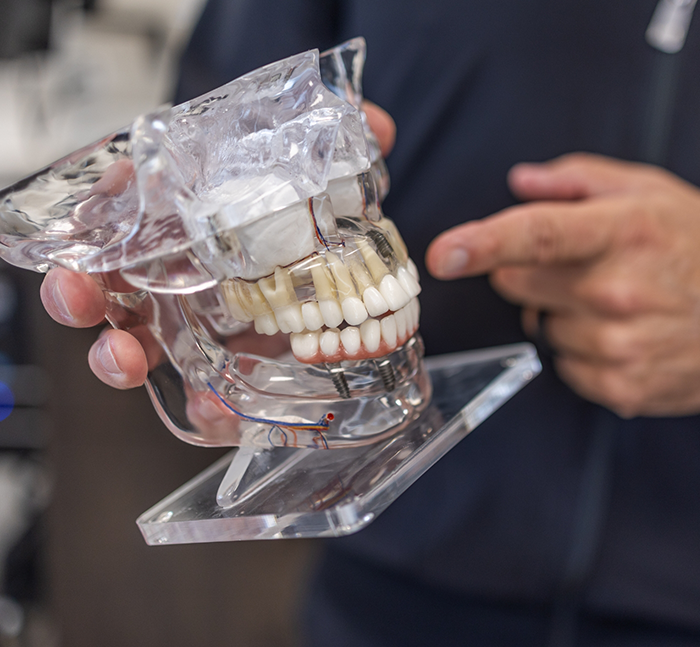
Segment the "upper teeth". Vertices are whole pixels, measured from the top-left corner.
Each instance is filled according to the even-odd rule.
[[[342,351],[348,356],[356,355],[362,348],[369,353],[376,353],[383,341],[391,351],[417,328],[418,306],[416,297],[420,291],[415,264],[406,256],[405,262],[400,262],[396,256],[384,261],[364,239],[353,239],[354,246],[335,252],[327,250],[324,255],[316,255],[286,268],[276,267],[274,273],[255,282],[231,279],[222,285],[222,294],[233,317],[244,322],[254,321],[256,332],[271,335],[279,331],[292,334],[292,351],[300,358],[315,357],[319,352],[328,357]],[[386,229],[387,237],[392,238],[392,229]]]
[[[340,330],[336,328],[324,330],[311,331],[307,330],[301,333],[294,333],[290,336],[292,351],[297,358],[303,361],[337,361],[342,358],[355,359],[363,356],[376,357],[379,353],[384,354],[393,350],[415,332],[418,326],[419,303],[414,297],[405,307],[393,314],[387,315],[380,320],[371,318],[366,319],[360,326],[348,326]]]

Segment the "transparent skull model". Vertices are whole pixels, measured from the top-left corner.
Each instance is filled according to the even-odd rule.
[[[166,426],[181,439],[197,444],[264,448],[273,446],[330,448],[376,441],[407,426],[431,399],[418,330],[418,274],[393,223],[382,215],[379,204],[389,186],[378,147],[360,111],[364,40],[358,38],[320,56],[315,50],[261,68],[195,100],[141,117],[131,126],[61,160],[0,193],[0,255],[13,264],[41,271],[57,265],[92,274],[107,291],[109,322],[134,334],[143,344],[149,360],[148,391]],[[288,351],[275,359],[267,357],[274,349]]]

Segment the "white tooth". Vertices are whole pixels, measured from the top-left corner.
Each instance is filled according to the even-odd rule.
[[[349,356],[354,356],[359,352],[361,344],[361,337],[359,328],[355,327],[348,327],[340,331],[340,338],[343,345],[344,349]]]
[[[404,309],[400,309],[394,313],[396,324],[397,332],[397,336],[398,340],[402,342],[405,340],[407,333],[407,322],[406,313]]]
[[[242,304],[253,314],[255,319],[264,315],[270,315],[274,318],[272,311],[268,303],[258,285],[253,283],[240,283],[237,287],[237,294],[240,298]]]
[[[419,325],[420,313],[420,301],[415,297],[412,301],[413,317],[414,331],[418,329]]]
[[[274,316],[272,313],[267,313],[255,317],[254,322],[254,327],[257,334],[273,335],[277,333],[279,329]]]
[[[407,327],[407,331],[409,335],[414,331],[414,326],[415,312],[413,306],[413,299],[405,306],[404,310],[406,314]]]
[[[368,287],[363,294],[363,300],[368,313],[372,317],[376,317],[388,311],[389,307],[384,298],[376,287]]]
[[[319,300],[319,308],[326,326],[330,328],[336,328],[343,322],[343,314],[339,303],[334,299],[327,299],[323,300]]]
[[[399,267],[397,274],[397,279],[400,285],[411,298],[416,297],[421,291],[420,285],[413,277],[407,269],[403,267]]]
[[[406,318],[406,336],[409,337],[416,331],[415,327],[413,324],[413,308],[410,303],[404,308],[400,308]]]
[[[254,317],[247,311],[236,291],[236,282],[233,280],[229,280],[221,283],[222,292],[224,299],[229,310],[235,319],[241,322],[247,323],[253,321]]]
[[[367,311],[362,301],[356,297],[350,297],[343,300],[341,305],[344,318],[346,322],[352,325],[359,325],[367,319]]]
[[[333,276],[340,299],[343,300],[350,297],[357,297],[357,293],[355,287],[352,277],[348,268],[336,255],[331,252],[326,252],[326,258],[330,265]]]
[[[269,277],[258,280],[258,284],[263,294],[271,306],[273,310],[293,304],[297,301],[295,292],[293,286],[291,275],[289,271],[278,266],[275,269],[274,277]]]
[[[408,295],[400,285],[396,278],[389,274],[388,274],[380,281],[379,290],[391,310],[397,311],[407,305],[410,299]]]
[[[319,257],[314,265],[310,268],[316,296],[319,301],[335,299],[335,287],[332,280],[325,261],[322,257]]]
[[[397,340],[397,327],[396,320],[394,315],[389,315],[381,319],[380,323],[381,325],[381,331],[382,337],[391,350],[395,347]]]
[[[301,312],[305,326],[309,331],[313,331],[317,330],[323,326],[324,322],[319,306],[317,302],[305,302],[301,307]]]
[[[419,272],[415,264],[411,258],[408,258],[406,262],[406,266],[408,270],[414,279],[420,284],[420,279]]]
[[[346,258],[349,262],[350,271],[360,294],[367,288],[374,285],[374,281],[370,275],[368,270],[362,259],[357,257],[362,255],[355,253],[346,255]]]
[[[311,359],[318,353],[319,343],[319,334],[316,332],[307,332],[303,333],[293,333],[290,335],[290,339],[292,351],[295,356],[302,359]]]
[[[280,329],[284,333],[301,333],[305,328],[300,303],[293,303],[293,304],[275,309],[274,314]]]
[[[389,270],[384,263],[379,257],[377,253],[363,240],[358,240],[357,244],[364,259],[366,265],[370,272],[375,283],[380,283],[383,277],[388,274]]]
[[[376,319],[367,319],[360,327],[360,332],[363,345],[368,352],[372,353],[378,350],[381,339],[381,327],[379,321]]]
[[[383,217],[377,224],[389,234],[389,241],[400,263],[403,262],[408,258],[408,253],[405,244],[398,231],[395,224],[390,219]]]
[[[320,334],[320,347],[323,354],[327,356],[332,356],[336,354],[338,350],[340,341],[340,333],[336,328],[331,330],[327,330]]]

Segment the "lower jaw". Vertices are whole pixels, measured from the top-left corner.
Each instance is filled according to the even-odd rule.
[[[355,360],[374,359],[386,356],[407,342],[415,333],[418,327],[409,329],[403,337],[397,337],[396,344],[390,345],[382,340],[377,349],[373,351],[368,351],[363,345],[356,353],[350,353],[343,349],[341,345],[337,352],[331,355],[327,355],[320,351],[312,355],[302,357],[295,355],[295,358],[301,363],[307,364],[336,363],[346,360]]]

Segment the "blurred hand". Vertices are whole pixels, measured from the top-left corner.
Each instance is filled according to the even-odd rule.
[[[523,326],[530,335],[537,330],[538,312],[546,313],[543,332],[556,352],[555,365],[561,377],[581,396],[606,406],[625,417],[640,415],[683,415],[700,412],[700,190],[659,168],[584,154],[572,154],[544,164],[518,164],[509,174],[509,185],[517,197],[534,202],[513,207],[480,221],[470,222],[447,231],[434,240],[427,253],[427,267],[437,278],[450,279],[488,273],[496,290],[507,299],[523,306]]]
[[[106,310],[106,301],[101,289],[92,278],[57,267],[48,272],[41,288],[41,296],[45,309],[54,320],[68,326],[81,328],[95,326],[104,321]],[[103,382],[117,389],[127,389],[139,386],[145,382],[148,371],[147,353],[142,343],[133,335],[125,331],[108,329],[104,332],[91,348],[88,359],[91,370]],[[377,137],[383,154],[388,154],[393,146],[396,130],[393,120],[384,110],[368,101],[363,106],[371,126]],[[93,192],[109,195],[119,194],[133,177],[133,169],[129,161],[116,162],[114,166],[93,188]],[[276,337],[271,341],[266,340],[272,354],[277,353],[286,341],[282,342]],[[254,353],[259,351],[247,345],[245,350]],[[254,343],[251,339],[243,338],[239,341]]]

